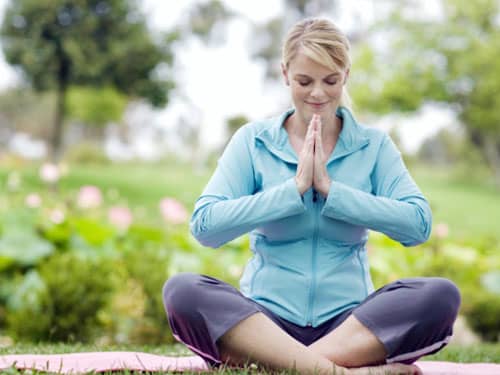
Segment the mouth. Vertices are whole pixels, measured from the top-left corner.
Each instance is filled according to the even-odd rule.
[[[321,103],[316,103],[304,102],[308,105],[314,108],[315,109],[320,109],[325,106],[326,106],[327,102]]]

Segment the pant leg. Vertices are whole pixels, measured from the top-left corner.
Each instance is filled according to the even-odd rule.
[[[412,363],[422,356],[437,352],[449,342],[460,304],[460,294],[458,288],[448,279],[433,277],[431,278],[416,278],[402,279],[380,288],[353,310],[354,316],[373,332],[384,345],[388,354],[386,359],[387,363],[399,362],[404,363]]]
[[[175,338],[186,345],[189,349],[204,358],[210,366],[221,364],[219,352],[216,343],[219,338],[232,327],[250,315],[260,311],[256,303],[243,296],[240,292],[230,285],[214,278],[208,276],[189,273],[181,273],[170,278],[163,287],[163,297],[164,305],[172,332]]]

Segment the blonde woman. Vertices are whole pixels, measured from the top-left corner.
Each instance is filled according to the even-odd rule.
[[[240,290],[209,276],[184,273],[172,277],[164,286],[164,303],[174,336],[214,367],[221,364],[238,365],[254,362],[271,369],[295,369],[302,373],[388,374],[417,374],[421,371],[412,363],[422,356],[438,351],[449,341],[460,302],[459,292],[453,282],[440,278],[415,278],[398,280],[375,291],[370,276],[366,248],[368,230],[379,231],[409,247],[427,241],[431,228],[431,212],[427,201],[409,174],[395,145],[385,133],[359,124],[349,110],[345,85],[350,73],[349,41],[331,21],[324,19],[305,19],[293,26],[284,42],[282,68],[283,78],[291,93],[293,108],[275,118],[250,123],[239,129],[227,146],[214,173],[196,204],[191,223],[192,234],[204,245],[216,248],[249,231],[253,257],[248,261],[240,282]]]

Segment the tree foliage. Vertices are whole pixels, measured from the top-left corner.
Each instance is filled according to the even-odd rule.
[[[225,24],[235,15],[231,11],[226,8],[222,1],[218,0],[212,0],[210,1],[196,4],[190,9],[187,23],[187,27],[193,35],[198,37],[205,42],[218,43],[224,41]]]
[[[265,61],[266,65],[266,74],[268,78],[278,79],[280,75],[281,48],[286,32],[294,23],[303,18],[315,16],[322,14],[333,16],[336,10],[336,2],[328,0],[286,0],[284,3],[284,14],[270,20],[265,23],[255,25],[251,48],[253,58]]]
[[[57,94],[56,114],[54,122],[54,130],[51,143],[55,158],[58,157],[61,141],[62,125],[66,115],[66,93],[71,85],[99,87],[109,86],[130,97],[144,98],[155,106],[165,105],[168,98],[168,92],[172,84],[162,71],[162,67],[171,64],[173,56],[170,52],[170,37],[155,39],[148,29],[144,17],[133,0],[16,0],[10,2],[7,8],[1,30],[2,44],[6,60],[22,71],[26,80],[38,91],[54,90]]]
[[[442,0],[442,15],[435,19],[415,16],[415,2],[398,3],[394,14],[374,27],[371,34],[385,39],[388,48],[378,49],[372,39],[358,48],[351,78],[351,92],[360,109],[382,114],[397,111],[409,112],[419,109],[423,103],[430,101],[448,103],[454,107],[466,128],[470,140],[480,148],[489,165],[500,180],[500,112],[496,110],[500,105],[500,77],[498,73],[500,69],[500,2],[496,0],[483,0],[476,2],[461,0]]]
[[[81,121],[86,124],[96,126],[105,126],[109,121],[117,122],[121,121],[122,115],[125,109],[127,102],[127,98],[111,87],[104,87],[100,89],[88,87],[72,87],[68,93],[68,116],[78,121]]]

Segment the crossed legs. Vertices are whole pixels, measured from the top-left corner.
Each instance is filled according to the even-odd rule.
[[[223,361],[231,365],[241,365],[251,362],[256,362],[272,369],[295,368],[299,373],[312,374],[369,374],[373,375],[382,374],[420,374],[418,367],[412,365],[394,364],[373,367],[367,365],[384,362],[386,354],[384,347],[373,334],[352,315],[333,331],[308,347],[295,340],[262,313],[257,313],[242,321],[227,332],[219,339],[218,344],[221,357]],[[358,367],[349,369],[345,367]]]
[[[438,278],[416,278],[397,281],[386,286],[371,294],[363,303],[356,307],[348,318],[308,347],[291,336],[258,308],[256,303],[249,300],[228,284],[207,276],[191,274],[180,274],[171,278],[164,287],[164,304],[174,336],[213,365],[224,363],[239,365],[254,362],[271,369],[295,369],[302,373],[373,374],[410,374],[419,373],[418,367],[394,362],[411,363],[421,356],[435,352],[443,347],[449,340],[460,302],[459,292],[449,280]],[[376,366],[386,361],[390,364]]]

